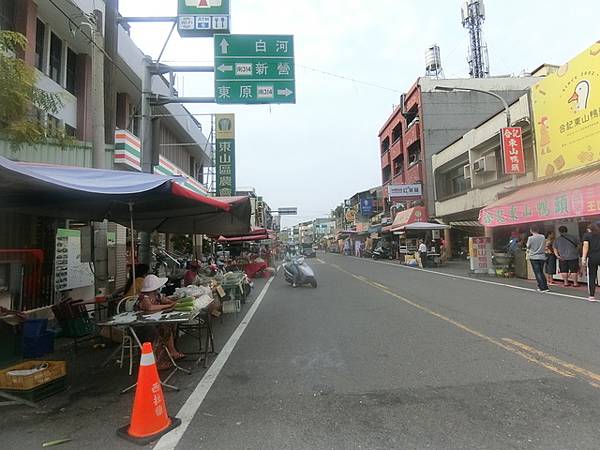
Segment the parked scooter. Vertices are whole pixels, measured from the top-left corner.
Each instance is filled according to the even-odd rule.
[[[390,259],[390,251],[382,246],[378,246],[372,253],[372,258],[375,259]]]
[[[296,257],[290,259],[283,265],[285,280],[294,287],[306,285],[309,285],[316,289],[317,285],[317,281],[314,272],[311,267],[306,264],[303,257]]]

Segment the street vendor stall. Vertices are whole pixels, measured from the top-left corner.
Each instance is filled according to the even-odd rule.
[[[84,221],[99,221],[108,220],[139,231],[222,235],[227,236],[247,233],[250,229],[250,202],[247,197],[213,198],[198,194],[187,189],[184,185],[184,178],[176,176],[163,176],[151,174],[16,162],[0,157],[0,212],[4,211],[39,216]],[[131,249],[132,269],[136,266]],[[160,323],[155,320],[152,324]]]
[[[398,213],[391,227],[391,231],[395,234],[399,236],[399,251],[401,263],[415,264],[416,260],[415,254],[418,252],[419,240],[423,240],[427,246],[427,251],[428,262],[436,265],[440,265],[442,261],[441,252],[442,251],[439,236],[435,236],[439,231],[451,228],[447,225],[422,221],[427,217],[425,207],[414,207]]]

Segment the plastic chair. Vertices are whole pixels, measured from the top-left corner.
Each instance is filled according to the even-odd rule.
[[[121,347],[120,368],[123,367],[125,352],[128,351],[129,355],[129,375],[132,376],[133,364],[133,352],[135,348],[139,348],[139,346],[133,337],[129,333],[129,329],[123,330]],[[125,312],[133,312],[138,297],[125,297],[118,302],[117,309],[117,314]]]

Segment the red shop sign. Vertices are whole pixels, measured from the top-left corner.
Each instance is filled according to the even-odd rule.
[[[522,127],[508,127],[506,128],[501,128],[501,141],[504,158],[504,170],[505,174],[522,174],[526,173],[525,159],[523,147],[522,132]]]

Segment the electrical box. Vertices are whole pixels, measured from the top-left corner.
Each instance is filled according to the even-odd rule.
[[[90,263],[88,262],[93,262],[93,241],[94,243],[93,226],[85,226],[80,229],[81,256],[80,261]]]

